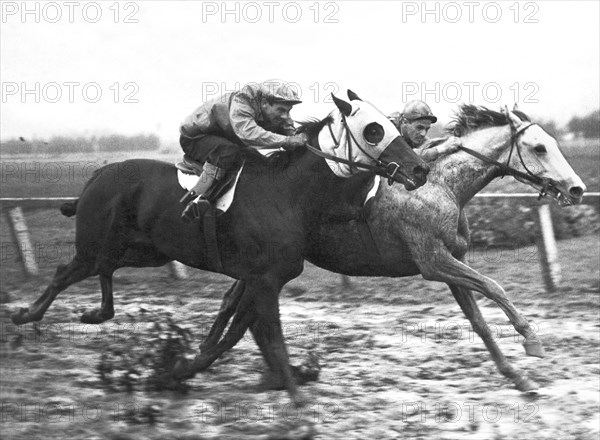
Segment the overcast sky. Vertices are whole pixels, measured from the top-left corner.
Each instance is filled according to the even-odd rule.
[[[158,133],[165,142],[177,142],[179,121],[205,100],[248,83],[278,77],[297,84],[304,102],[293,109],[293,118],[322,117],[333,108],[327,97],[333,91],[343,98],[348,87],[387,113],[399,110],[411,99],[424,98],[442,121],[447,121],[459,102],[472,102],[496,108],[516,102],[530,115],[564,124],[574,115],[584,115],[599,107],[599,1],[475,2],[377,2],[373,1],[297,2],[278,1],[252,2],[148,1],[126,2],[25,2],[2,2],[0,79],[2,83],[1,138],[21,137],[43,139],[65,134],[77,135]]]

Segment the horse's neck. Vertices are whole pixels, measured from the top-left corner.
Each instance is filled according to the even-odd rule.
[[[323,194],[327,192],[331,192],[335,193],[336,187],[340,185],[340,180],[329,167],[324,159],[306,149],[300,155],[295,158],[287,165],[288,171],[284,171],[284,175],[299,176],[294,183],[294,187],[298,188],[301,194],[305,195],[310,198],[312,193],[316,193]],[[326,124],[322,129],[309,140],[309,144],[318,149],[323,149],[319,142],[324,132],[329,133],[329,129]]]
[[[332,169],[325,159],[306,149],[300,156],[290,162],[288,166],[293,175],[301,175],[294,183],[294,203],[303,205],[302,211],[310,217],[326,215],[329,211],[342,212],[349,202],[364,185],[370,176],[365,173],[360,173],[356,176],[339,177]],[[335,143],[331,134],[332,132],[336,141],[345,140],[346,130],[341,127],[341,115],[332,113],[334,120],[331,124],[331,133],[330,128],[327,124],[309,140],[309,144],[323,151],[327,151],[322,142],[329,146]],[[338,150],[336,156],[346,158],[342,152]],[[335,166],[338,163],[332,162]],[[298,173],[298,169],[303,171]]]
[[[443,186],[454,195],[459,206],[463,207],[472,197],[488,185],[492,180],[500,175],[497,167],[473,156],[463,151],[445,157],[436,162],[430,174],[430,179],[436,184]],[[462,145],[499,162],[503,161],[507,152],[507,148],[510,137],[510,127],[496,127],[479,130],[471,133],[461,138]]]

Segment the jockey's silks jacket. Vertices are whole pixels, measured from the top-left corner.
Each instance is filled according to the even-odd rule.
[[[259,83],[252,83],[244,86],[241,90],[225,94],[203,104],[185,119],[180,126],[180,133],[186,137],[194,137],[205,134],[222,136],[236,143],[241,142],[245,145],[259,149],[279,147],[283,146],[291,135],[295,133],[294,125],[291,119],[286,120],[283,127],[275,128],[268,127],[260,109],[262,94]]]

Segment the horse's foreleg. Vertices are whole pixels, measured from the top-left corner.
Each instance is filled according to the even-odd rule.
[[[102,294],[102,300],[101,307],[92,310],[86,311],[83,313],[80,319],[82,323],[91,324],[98,324],[108,320],[114,317],[113,293],[112,280],[112,274],[99,274]]]
[[[194,373],[201,371],[207,368],[226,351],[230,349],[240,341],[246,332],[256,316],[253,310],[244,308],[244,310],[237,310],[231,324],[227,332],[220,341],[213,346],[207,349],[195,358],[192,366]],[[241,305],[244,305],[242,301]]]
[[[450,285],[452,293],[476,333],[480,336],[497,366],[498,370],[506,377],[512,380],[518,390],[523,391],[538,390],[539,386],[525,377],[517,370],[512,367],[494,340],[477,304],[471,292],[461,287]]]
[[[440,281],[463,288],[480,292],[490,299],[496,302],[506,315],[516,330],[525,337],[524,345],[526,353],[531,356],[544,357],[545,353],[542,344],[528,322],[516,309],[512,303],[507,297],[503,288],[493,280],[482,275],[462,262],[453,257],[448,251],[428,255],[417,263],[423,276],[426,280]]]
[[[264,358],[268,368],[263,374],[262,382],[262,386],[267,389],[278,390],[285,389],[285,379],[281,373],[278,373],[277,366],[277,360],[267,348],[270,328],[268,323],[264,323],[260,320],[255,320],[250,327],[253,336]],[[295,366],[291,366],[293,374],[296,384],[301,385],[311,380],[315,380],[312,373],[304,373],[302,369]]]
[[[263,279],[252,283],[248,283],[245,295],[253,294],[257,319],[253,332],[255,339],[261,350],[269,367],[277,377],[282,377],[284,385],[296,407],[300,407],[304,404],[302,395],[298,389],[293,374],[283,337],[282,326],[280,318],[278,296],[281,287]]]
[[[221,337],[226,327],[229,320],[234,313],[240,301],[245,288],[245,282],[242,280],[237,280],[224,295],[217,317],[210,330],[206,338],[199,347],[202,353],[214,347]]]
[[[57,295],[71,285],[91,276],[95,275],[92,263],[80,260],[77,256],[67,265],[59,265],[54,276],[52,281],[41,296],[28,308],[22,308],[10,316],[13,323],[18,325],[30,322],[41,320],[49,307],[55,299]]]
[[[193,377],[196,373],[207,368],[226,351],[233,347],[241,339],[251,323],[256,316],[251,308],[251,298],[246,296],[246,299],[240,302],[240,306],[245,310],[236,313],[228,331],[220,341],[195,357],[194,362],[190,365],[185,358],[181,358],[177,363],[174,368],[173,374],[176,379],[183,380]]]

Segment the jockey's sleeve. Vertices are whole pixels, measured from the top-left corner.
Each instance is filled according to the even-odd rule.
[[[440,153],[437,147],[431,147],[432,139],[426,138],[425,142],[421,146],[417,148],[417,152],[424,161],[429,162],[435,161],[440,155]]]
[[[440,155],[436,147],[433,147],[433,148],[422,150],[419,151],[420,156],[424,161],[429,162],[435,161],[439,156]]]
[[[456,137],[452,136],[449,138],[443,138],[429,139],[417,150],[423,160],[427,162],[431,162],[437,160],[441,156],[457,150],[457,145],[461,145],[461,140]]]
[[[251,102],[251,98],[242,93],[238,93],[233,99],[230,109],[230,118],[233,130],[236,135],[245,145],[258,149],[280,147],[286,144],[288,136],[274,133],[264,129],[257,124],[256,119],[260,109],[255,109]]]

